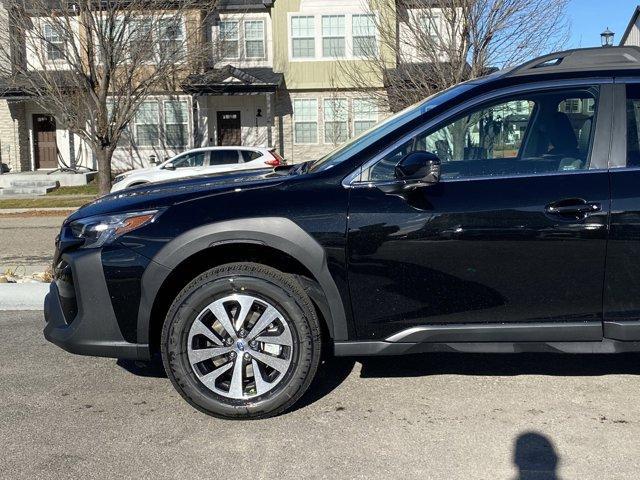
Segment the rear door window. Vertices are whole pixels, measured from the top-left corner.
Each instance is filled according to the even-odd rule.
[[[242,161],[246,163],[246,162],[250,162],[262,156],[262,153],[258,152],[259,151],[245,150],[241,150],[240,153],[241,153]]]
[[[240,161],[239,151],[234,149],[227,149],[225,150],[217,150],[211,151],[211,156],[210,165],[212,166],[225,165],[238,164]]]
[[[627,167],[640,167],[640,85],[630,85],[627,88],[626,114],[627,118]]]

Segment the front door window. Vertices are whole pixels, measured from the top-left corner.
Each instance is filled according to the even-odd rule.
[[[205,162],[206,152],[195,152],[188,154],[184,155],[172,162],[175,168],[187,168],[200,167],[204,166]]]
[[[586,169],[596,111],[597,87],[583,89],[534,93],[513,98],[474,108],[441,126],[421,134],[399,146],[364,173],[364,181],[385,181],[394,179],[394,166],[410,151],[423,150],[436,154],[442,162],[442,179],[446,179],[522,175]]]

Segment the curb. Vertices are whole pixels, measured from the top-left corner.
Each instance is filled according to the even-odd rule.
[[[6,283],[0,284],[0,311],[5,310],[43,310],[44,300],[45,296],[49,291],[49,283],[35,283]]]

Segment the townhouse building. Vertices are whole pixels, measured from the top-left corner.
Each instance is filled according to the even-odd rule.
[[[187,75],[176,92],[163,92],[145,99],[114,154],[114,171],[143,167],[189,148],[214,145],[243,145],[272,147],[291,163],[319,158],[346,141],[371,127],[390,114],[390,107],[383,100],[386,86],[383,77],[373,75],[364,82],[347,74],[345,65],[357,68],[368,61],[367,53],[382,47],[378,38],[376,16],[381,14],[369,0],[221,0],[216,16],[206,28],[211,41],[211,58],[198,70]],[[91,151],[78,136],[70,133],[59,118],[44,110],[15,83],[0,79],[0,160],[13,171],[54,169],[61,165],[96,167]],[[393,68],[403,61],[401,55],[388,51],[388,65]]]

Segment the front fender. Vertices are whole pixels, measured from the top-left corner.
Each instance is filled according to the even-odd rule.
[[[326,299],[331,318],[327,318],[328,328],[334,340],[348,340],[348,332],[346,315],[339,291],[328,269],[326,253],[323,247],[312,237],[300,227],[289,219],[277,217],[263,217],[232,220],[219,222],[198,227],[184,233],[167,243],[156,255],[143,274],[141,286],[142,294],[138,316],[138,342],[145,344],[149,344],[150,320],[151,311],[158,292],[171,272],[186,259],[199,252],[220,245],[232,243],[255,243],[267,246],[280,251],[296,259],[312,273],[319,285]]]

